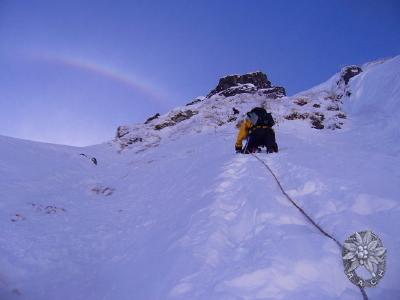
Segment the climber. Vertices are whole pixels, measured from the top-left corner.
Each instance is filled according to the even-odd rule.
[[[246,114],[246,118],[242,123],[238,134],[236,143],[235,148],[237,153],[246,153],[244,154],[252,153],[260,151],[263,146],[267,148],[267,153],[271,153],[278,152],[278,146],[275,139],[275,133],[272,127],[275,123],[270,113],[268,113],[265,109],[260,107],[256,107]],[[242,140],[247,139],[246,146],[242,150]]]

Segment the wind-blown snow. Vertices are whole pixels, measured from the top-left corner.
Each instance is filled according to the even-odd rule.
[[[249,103],[245,95],[234,98],[205,100],[189,108],[200,111],[197,115],[174,126],[157,131],[136,127],[145,140],[119,151],[119,143],[113,143],[81,148],[58,146],[0,137],[0,299],[86,299],[316,299],[362,299],[359,290],[347,280],[343,270],[341,254],[336,244],[316,231],[282,195],[273,179],[254,157],[234,154],[235,122],[229,122],[217,127],[209,108],[214,105],[217,116],[224,120],[231,116],[231,106],[239,107],[242,113],[262,98]],[[397,233],[400,223],[399,181],[400,171],[398,121],[400,117],[398,103],[400,96],[400,57],[363,67],[364,72],[351,79],[347,88],[352,94],[342,99],[347,118],[342,130],[312,130],[306,120],[284,121],[283,117],[293,108],[286,103],[306,97],[310,103],[324,103],[325,96],[335,90],[320,87],[290,98],[277,99],[267,103],[279,122],[276,132],[281,151],[277,154],[259,154],[276,173],[288,193],[327,231],[343,242],[354,231],[370,229],[380,236],[388,250],[387,272],[377,288],[367,290],[370,299],[396,299],[400,293],[400,238]],[[98,158],[97,167],[80,152]],[[310,112],[314,109],[305,105],[300,108]]]

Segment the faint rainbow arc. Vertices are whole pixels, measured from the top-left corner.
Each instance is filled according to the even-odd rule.
[[[86,60],[45,54],[35,55],[36,58],[46,61],[59,64],[86,71],[91,72],[100,76],[108,78],[115,81],[123,84],[136,91],[146,94],[159,102],[164,98],[164,93],[162,93],[157,89],[153,86],[145,83],[133,77],[133,76],[115,68],[106,66],[105,65]]]

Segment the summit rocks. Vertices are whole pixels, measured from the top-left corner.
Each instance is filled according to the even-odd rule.
[[[277,98],[282,97],[286,95],[286,90],[282,87],[273,87],[266,74],[262,72],[258,71],[258,72],[249,73],[242,75],[231,75],[220,78],[219,82],[216,88],[211,91],[207,96],[207,99],[217,94],[227,97],[233,96],[239,94],[248,93],[253,94],[259,91],[263,94],[268,95],[272,98]]]

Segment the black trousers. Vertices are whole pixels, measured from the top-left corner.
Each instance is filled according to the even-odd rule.
[[[276,142],[274,129],[270,128],[257,128],[252,131],[249,136],[248,140],[247,145],[244,152],[247,153],[253,153],[258,151],[259,147],[266,147],[268,153],[278,152],[278,146]]]

